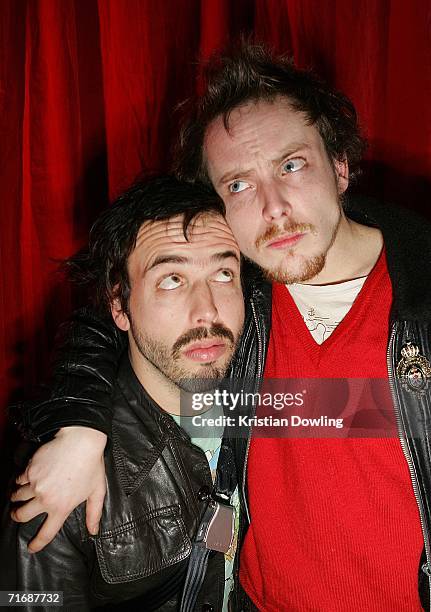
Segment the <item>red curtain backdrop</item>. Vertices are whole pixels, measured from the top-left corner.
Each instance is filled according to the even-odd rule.
[[[430,45],[431,8],[428,0],[115,0],[2,0],[0,17],[1,189],[0,252],[2,273],[0,335],[1,407],[6,405],[15,390],[28,387],[44,376],[56,326],[74,306],[68,285],[55,272],[58,260],[67,257],[84,243],[90,225],[104,205],[135,179],[143,168],[166,169],[169,165],[169,145],[177,130],[173,107],[196,87],[199,60],[243,31],[293,56],[300,67],[311,66],[354,100],[370,143],[365,165],[363,191],[428,213],[431,160]]]

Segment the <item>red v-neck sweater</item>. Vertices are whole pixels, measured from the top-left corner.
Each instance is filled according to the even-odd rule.
[[[240,582],[261,611],[313,610],[335,612],[420,610],[417,583],[418,564],[423,544],[418,511],[406,462],[398,439],[394,436],[389,438],[305,439],[252,438],[248,463],[248,485],[251,522],[241,554]],[[387,378],[386,358],[389,314],[392,296],[385,258],[382,254],[346,317],[322,345],[315,343],[286,287],[274,283],[273,292],[272,326],[265,372],[265,378]]]

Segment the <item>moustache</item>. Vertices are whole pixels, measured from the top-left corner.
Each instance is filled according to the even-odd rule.
[[[272,225],[266,229],[266,231],[256,239],[255,244],[256,248],[260,247],[269,241],[277,238],[277,237],[285,235],[287,233],[294,234],[309,231],[314,234],[316,230],[314,226],[310,224],[291,222],[286,221],[281,229],[278,225]]]
[[[177,339],[172,348],[172,354],[174,359],[177,359],[180,355],[180,349],[192,342],[215,337],[226,338],[234,345],[235,340],[232,331],[221,324],[213,324],[210,328],[202,327],[194,328],[188,331]]]

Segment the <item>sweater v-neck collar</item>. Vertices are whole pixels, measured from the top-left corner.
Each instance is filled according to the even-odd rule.
[[[377,261],[367,278],[363,286],[349,310],[328,338],[321,344],[317,343],[308,329],[305,322],[288,289],[285,285],[277,283],[273,284],[273,305],[276,309],[280,308],[280,312],[288,315],[289,324],[303,344],[305,349],[313,355],[314,359],[319,359],[320,355],[330,349],[336,344],[343,340],[344,336],[355,322],[360,321],[365,315],[365,311],[373,299],[373,295],[387,269],[385,251],[383,248]]]

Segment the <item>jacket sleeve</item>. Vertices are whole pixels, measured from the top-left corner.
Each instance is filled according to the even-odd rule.
[[[127,336],[117,328],[111,318],[103,318],[88,307],[75,312],[68,322],[61,326],[56,341],[51,381],[38,401],[20,403],[11,408],[11,417],[25,438],[39,442],[44,442],[63,426],[77,425],[91,427],[110,435],[112,415],[112,409],[110,397],[117,370],[119,359],[127,343]]]
[[[84,550],[86,543],[80,538],[77,514],[73,512],[52,542],[44,549],[37,553],[28,553],[27,545],[41,525],[46,515],[41,515],[26,523],[16,524],[9,517],[9,507],[3,515],[0,539],[0,565],[3,569],[0,573],[0,590],[33,592],[38,591],[48,592],[61,591],[63,596],[63,605],[45,607],[49,610],[82,612],[90,610],[90,584],[91,558]],[[37,608],[34,601],[22,602],[20,609],[29,612],[45,609],[41,602]]]

